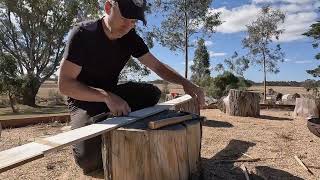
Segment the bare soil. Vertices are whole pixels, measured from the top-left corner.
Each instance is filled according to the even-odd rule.
[[[239,117],[233,117],[227,116],[218,110],[202,110],[201,114],[208,118],[203,127],[202,147],[201,154],[202,159],[203,179],[209,180],[214,179],[245,179],[244,175],[240,168],[242,164],[248,169],[251,179],[320,179],[320,139],[315,136],[308,131],[305,120],[301,119],[291,119],[291,111],[275,110],[261,110],[261,118]],[[67,147],[40,159],[0,174],[0,179],[5,180],[10,179],[14,180],[19,179],[79,179],[82,171],[74,164],[71,147]],[[37,138],[49,136],[62,132],[61,129],[65,124],[41,124],[33,126],[15,129],[7,129],[2,132],[0,143],[0,150],[4,150],[33,141]],[[294,158],[295,154],[307,165],[314,174],[312,175],[301,167]],[[225,162],[231,160],[257,160],[253,162]]]

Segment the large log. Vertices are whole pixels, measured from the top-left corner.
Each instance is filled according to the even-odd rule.
[[[155,116],[147,118],[143,120],[108,133],[102,136],[102,153],[104,165],[104,171],[105,179],[110,180],[148,180],[152,179],[159,180],[176,180],[199,179],[201,136],[201,125],[199,119],[193,115],[194,119],[175,125],[173,125],[154,130],[149,129],[147,125],[150,120],[154,121],[166,118],[184,115],[175,111],[166,111]]]
[[[199,105],[195,99],[190,99],[190,100],[175,106],[174,109],[178,111],[191,112],[189,113],[200,115],[200,109]]]
[[[299,117],[306,118],[308,117],[319,118],[320,104],[320,103],[319,99],[305,98],[297,98],[296,101],[295,110],[294,108],[293,117],[295,118]]]
[[[229,92],[229,95],[223,100],[224,104],[225,102],[226,114],[233,116],[254,117],[259,117],[260,115],[260,107],[259,100],[260,102],[260,97],[258,93],[243,91],[231,89]]]

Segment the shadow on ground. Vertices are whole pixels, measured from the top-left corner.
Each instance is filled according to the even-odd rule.
[[[222,127],[229,128],[234,127],[231,123],[220,121],[212,120],[208,120],[204,122],[203,125],[203,126],[212,127]]]
[[[236,160],[240,158],[243,154],[247,152],[249,148],[253,147],[257,144],[251,142],[233,139],[229,143],[225,148],[216,154],[210,159],[202,158],[202,180],[220,180],[226,179],[245,180],[244,174],[240,167],[235,166],[234,162],[224,162],[220,160]],[[272,168],[265,166],[256,166],[256,174],[250,173],[250,179],[258,180],[269,179],[267,180],[285,179],[300,180],[301,178],[294,176],[287,172],[277,169]]]
[[[291,121],[294,120],[290,118],[278,117],[270,116],[266,115],[262,115],[258,118],[268,120],[286,121]]]

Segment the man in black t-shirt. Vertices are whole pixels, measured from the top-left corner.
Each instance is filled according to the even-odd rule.
[[[65,51],[64,57],[60,66],[59,85],[59,90],[68,97],[68,101],[71,113],[71,125],[73,129],[78,128],[93,123],[92,117],[104,112],[109,112],[116,116],[124,116],[133,111],[155,105],[158,101],[161,93],[159,89],[150,84],[135,83],[131,82],[124,84],[118,85],[118,78],[121,71],[131,56],[135,57],[143,64],[149,68],[162,78],[173,83],[182,85],[186,93],[197,99],[200,105],[204,105],[204,96],[203,92],[200,88],[181,76],[169,67],[161,62],[150,53],[148,48],[142,39],[136,32],[134,28],[137,20],[141,20],[146,24],[144,13],[146,5],[145,0],[106,0],[105,7],[106,16],[98,20],[85,22],[75,26],[69,35],[69,39]],[[83,170],[85,174],[89,173],[98,169],[102,168],[101,153],[101,137],[96,137],[74,145],[73,149],[76,162]]]

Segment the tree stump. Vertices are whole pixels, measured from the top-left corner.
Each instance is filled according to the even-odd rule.
[[[293,116],[294,118],[301,117],[306,118],[308,117],[319,118],[320,105],[320,101],[319,99],[305,98],[297,98],[296,101],[295,110],[294,108]]]
[[[260,103],[260,97],[258,93],[249,92],[231,89],[229,92],[229,94],[223,101],[225,104],[226,110],[226,114],[233,116],[254,117],[259,117],[260,115],[260,106],[259,101]]]
[[[149,180],[153,179],[158,180],[180,180],[197,179],[199,178],[201,138],[201,125],[197,116],[193,116],[193,119],[179,124],[169,126],[154,130],[150,130],[148,127],[148,122],[181,115],[182,114],[175,111],[166,111],[157,115],[145,119],[110,132],[102,136],[102,153],[104,165],[104,171],[105,179],[110,180]]]
[[[176,106],[174,110],[179,111],[189,112],[195,114],[200,115],[200,109],[199,104],[195,101],[197,100],[191,99],[190,100],[180,104]]]

